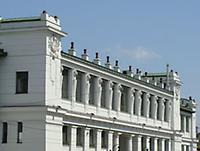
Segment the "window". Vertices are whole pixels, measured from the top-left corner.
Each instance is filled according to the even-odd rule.
[[[93,129],[91,129],[89,134],[90,134],[89,140],[90,144],[90,147],[95,147],[95,133]]]
[[[17,143],[22,143],[22,139],[23,127],[23,123],[22,122],[18,122],[18,126],[17,135]]]
[[[28,72],[16,72],[16,94],[24,93],[28,93]]]
[[[68,126],[63,126],[62,133],[63,131],[63,145],[69,145],[69,141],[70,143],[69,138],[69,131],[70,133],[69,128]]]
[[[2,136],[2,143],[7,143],[8,127],[7,122],[3,122]]]
[[[190,125],[189,127],[190,123],[190,120],[188,116],[186,118],[186,132],[189,132],[190,130]]]
[[[76,139],[77,146],[82,146],[83,144],[83,132],[82,128],[77,128],[77,136],[76,137],[77,141]]]
[[[107,148],[108,144],[107,146],[108,138],[108,133],[107,133],[104,131],[102,131],[101,136],[102,143],[101,146],[103,148]]]

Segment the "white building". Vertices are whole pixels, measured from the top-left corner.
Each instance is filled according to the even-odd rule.
[[[170,70],[165,73],[141,73],[138,69],[135,74],[131,69],[121,72],[117,60],[115,66],[110,65],[109,56],[105,65],[101,65],[97,52],[95,60],[89,61],[86,49],[81,57],[77,57],[73,42],[68,52],[61,51],[61,38],[67,35],[61,30],[60,21],[56,16],[49,16],[45,11],[39,17],[6,19],[0,19],[0,130],[0,151],[111,151],[196,151],[196,105],[194,99],[180,99],[180,92],[181,83],[178,74]]]

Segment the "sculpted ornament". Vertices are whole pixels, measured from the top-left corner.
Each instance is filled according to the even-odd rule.
[[[57,54],[55,53],[59,52],[60,46],[60,42],[56,36],[54,34],[53,36],[49,38],[49,47],[51,51],[52,52],[54,53],[52,54]]]

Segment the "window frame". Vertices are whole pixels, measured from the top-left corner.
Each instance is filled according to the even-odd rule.
[[[15,89],[16,93],[17,94],[27,94],[28,93],[29,79],[29,72],[27,71],[17,71],[16,74],[16,91]],[[21,89],[20,91],[19,84],[24,85],[21,87],[24,87],[22,91]]]

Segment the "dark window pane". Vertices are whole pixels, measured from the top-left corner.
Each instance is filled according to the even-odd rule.
[[[16,75],[16,93],[28,93],[28,72],[17,72]]]
[[[22,122],[18,122],[18,128],[17,139],[17,143],[22,143],[22,137],[23,127],[23,123]]]
[[[7,137],[8,131],[7,133],[8,127],[7,122],[3,122],[2,136],[2,143],[7,143]]]

